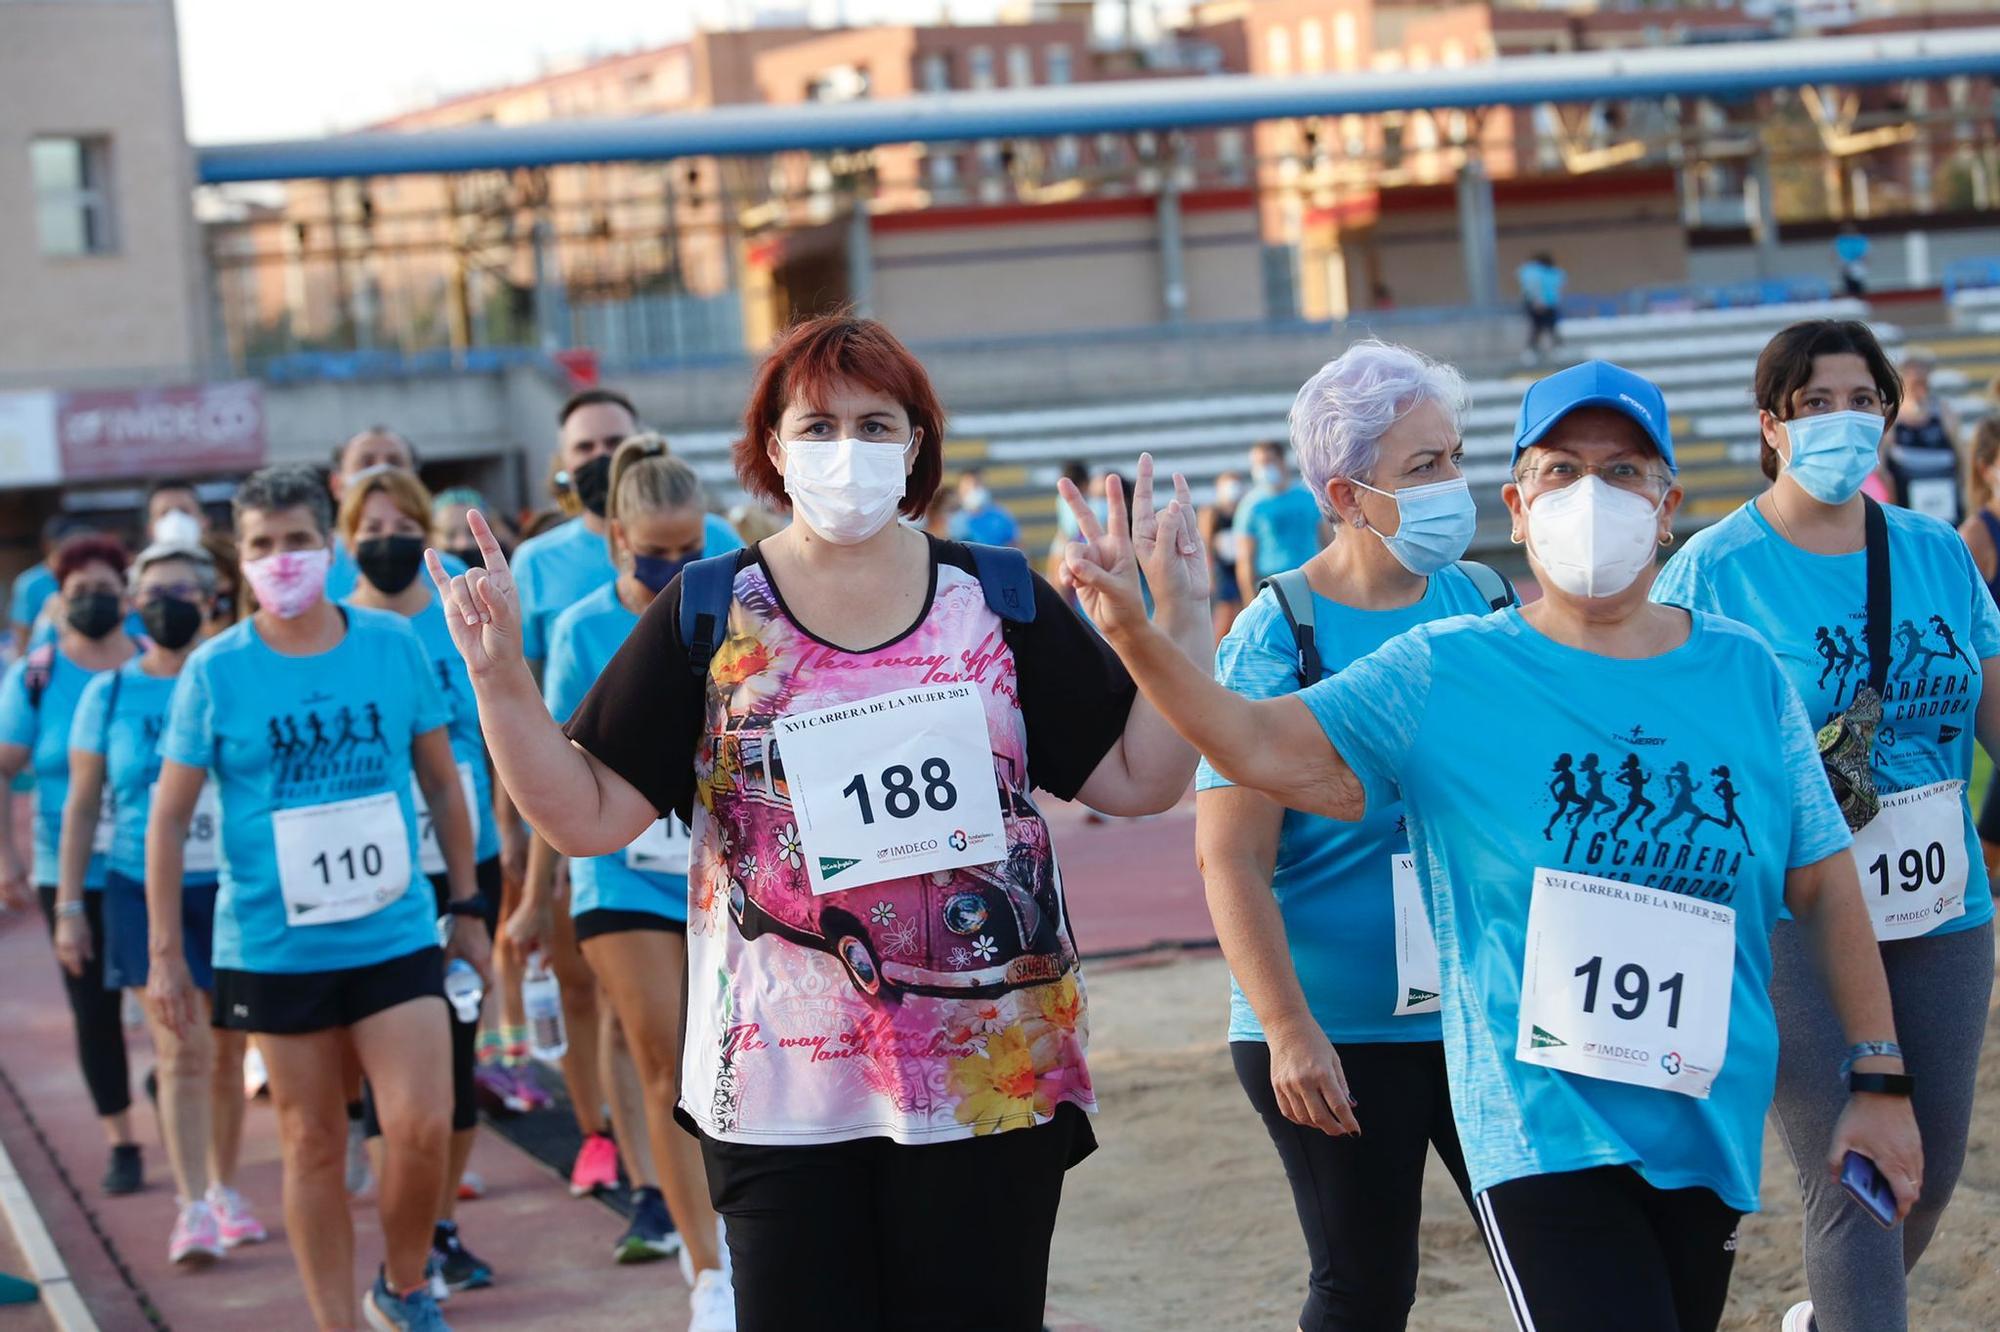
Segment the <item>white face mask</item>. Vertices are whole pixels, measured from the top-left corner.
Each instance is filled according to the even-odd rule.
[[[165,545],[190,546],[200,544],[201,530],[198,520],[181,509],[173,509],[165,512],[152,523],[150,536],[153,543]]]
[[[780,441],[785,454],[785,489],[798,516],[820,537],[835,544],[854,545],[873,537],[893,520],[906,491],[907,475],[904,459],[909,443],[866,442],[849,438],[836,440]]]
[[[1550,582],[1572,596],[1595,598],[1614,596],[1626,590],[1652,562],[1658,538],[1657,516],[1664,501],[1649,504],[1642,496],[1611,486],[1593,473],[1561,489],[1542,493],[1527,510],[1527,535],[1530,548]]]

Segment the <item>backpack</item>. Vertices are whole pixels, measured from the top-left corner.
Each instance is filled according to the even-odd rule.
[[[1326,674],[1315,642],[1315,616],[1313,595],[1303,568],[1285,571],[1264,580],[1262,586],[1271,590],[1292,632],[1298,652],[1298,672],[1302,688],[1316,683]],[[1454,566],[1468,578],[1494,612],[1519,604],[1518,594],[1509,580],[1492,567],[1476,561],[1460,560]]]
[[[721,645],[733,599],[733,582],[743,552],[732,552],[692,562],[682,570],[678,624],[680,637],[688,655],[690,668],[697,678],[706,680],[712,658]],[[1036,615],[1034,579],[1026,555],[1018,549],[963,542],[969,552],[988,607],[999,617],[1010,644],[1015,627],[1033,623]]]

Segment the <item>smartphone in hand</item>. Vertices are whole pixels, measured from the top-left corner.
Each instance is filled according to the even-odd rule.
[[[1842,1187],[1877,1223],[1886,1228],[1894,1227],[1897,1217],[1897,1202],[1892,1188],[1873,1161],[1859,1152],[1849,1151],[1844,1158],[1840,1179]]]

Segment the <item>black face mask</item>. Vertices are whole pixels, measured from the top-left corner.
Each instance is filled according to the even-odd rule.
[[[484,560],[483,551],[476,545],[450,548],[445,552],[460,560],[468,568],[484,568]]]
[[[148,634],[157,645],[169,651],[179,650],[192,641],[203,625],[202,609],[194,602],[176,597],[162,596],[146,603],[140,610],[140,616]]]
[[[609,475],[612,461],[610,455],[599,455],[571,471],[571,486],[578,500],[589,513],[600,518],[605,515],[608,503]]]
[[[122,599],[116,594],[100,591],[84,593],[69,600],[66,615],[69,625],[87,638],[94,640],[103,638],[119,626],[122,616]]]
[[[385,595],[394,596],[401,593],[414,581],[421,566],[426,543],[423,538],[399,535],[369,539],[356,543],[353,552],[359,570],[372,586]]]

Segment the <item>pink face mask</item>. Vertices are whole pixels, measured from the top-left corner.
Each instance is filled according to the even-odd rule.
[[[268,609],[282,619],[296,618],[311,609],[324,595],[332,554],[330,549],[321,548],[313,550],[280,552],[243,563],[243,572],[261,607]]]

